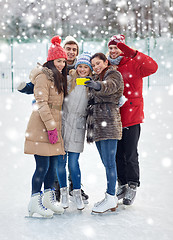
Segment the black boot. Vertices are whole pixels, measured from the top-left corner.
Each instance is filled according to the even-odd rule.
[[[60,186],[58,181],[56,180],[54,183],[55,193],[56,199],[59,203],[60,201]]]
[[[123,200],[123,204],[126,205],[132,205],[134,201],[136,194],[137,188],[137,184],[135,183],[129,183],[124,197]]]
[[[122,185],[120,181],[118,181],[118,186],[117,190],[116,195],[118,199],[119,200],[125,197],[125,196],[128,186],[127,184]]]

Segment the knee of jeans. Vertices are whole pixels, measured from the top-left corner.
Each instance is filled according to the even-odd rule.
[[[71,173],[71,171],[77,171],[79,169],[79,165],[78,162],[74,162],[76,161],[69,163],[68,167]]]
[[[113,163],[107,163],[106,162],[105,167],[108,169],[116,168],[116,166],[115,162],[111,162]]]

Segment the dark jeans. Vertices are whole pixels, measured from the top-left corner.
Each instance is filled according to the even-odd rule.
[[[34,174],[32,178],[32,194],[37,193],[41,191],[42,184],[44,183],[44,189],[53,189],[54,185],[55,178],[54,177],[56,172],[58,160],[58,156],[44,156],[34,155],[36,163],[36,168]]]
[[[132,126],[131,126],[127,128],[123,128],[123,132],[122,139],[118,141],[116,158],[117,168],[117,173],[118,179],[122,185],[132,182],[134,183],[138,186],[140,185],[139,176],[139,169],[138,152],[137,148],[141,129],[140,124]]]
[[[60,187],[60,188],[65,187],[67,186],[67,182],[66,169],[67,157],[68,159],[68,167],[70,174],[71,179],[73,184],[73,189],[80,189],[81,187],[81,173],[79,164],[78,160],[79,160],[80,153],[70,152],[68,152],[64,155],[59,155],[58,158],[57,172],[58,174],[58,180]]]
[[[117,147],[117,140],[115,139],[110,139],[106,140],[103,140],[95,142],[102,161],[106,171],[107,183],[107,193],[111,195],[115,195],[115,189],[117,177],[116,164],[115,159]]]

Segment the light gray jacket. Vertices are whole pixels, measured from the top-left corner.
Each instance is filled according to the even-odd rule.
[[[69,94],[64,100],[63,106],[62,123],[62,136],[64,141],[64,145],[65,151],[75,152],[80,153],[83,151],[84,145],[86,126],[86,119],[87,111],[88,97],[87,90],[85,86],[77,85]]]

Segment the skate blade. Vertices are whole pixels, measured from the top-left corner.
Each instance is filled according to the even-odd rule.
[[[28,218],[33,219],[52,219],[54,217],[52,216],[48,217],[50,216],[45,217],[41,216],[32,216],[26,215],[25,218],[26,218],[30,219]]]
[[[84,211],[85,207],[79,209],[79,208],[76,209],[80,212],[81,210],[81,213],[83,209]]]

